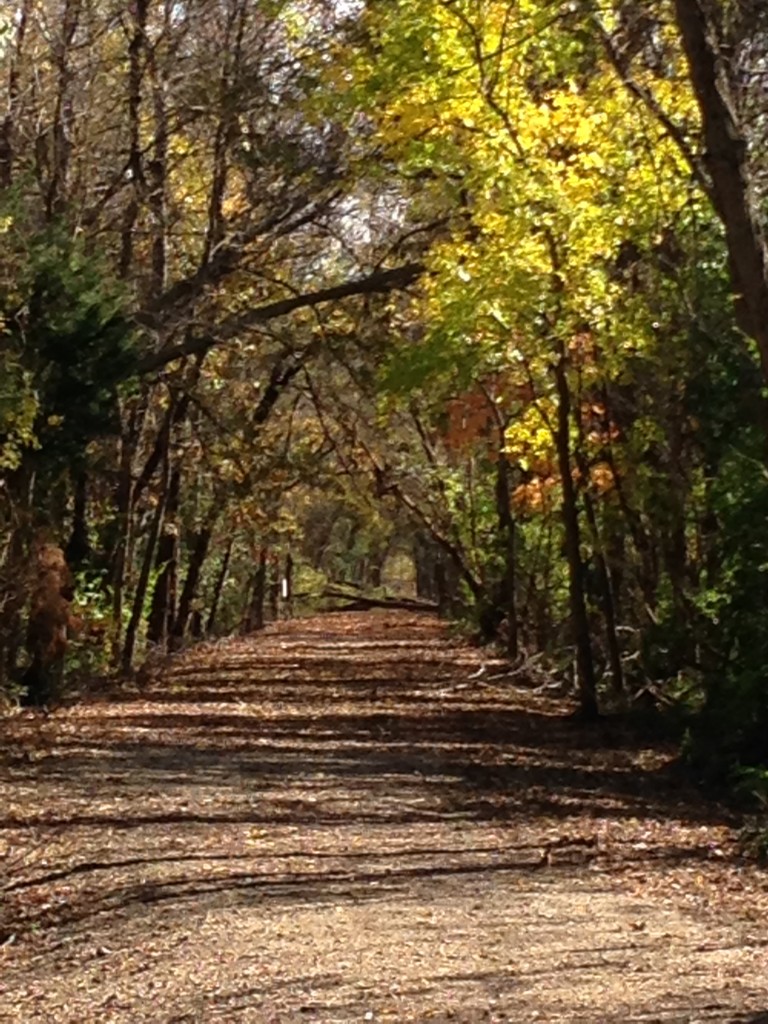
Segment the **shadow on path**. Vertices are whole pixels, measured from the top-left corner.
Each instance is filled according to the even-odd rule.
[[[424,617],[335,615],[285,625],[265,634],[193,650],[172,662],[144,693],[62,710],[41,726],[32,716],[7,720],[9,741],[0,836],[41,836],[55,847],[44,868],[28,857],[7,886],[8,904],[21,920],[5,921],[5,931],[49,923],[61,926],[158,902],[245,900],[272,901],[374,900],[396,889],[402,897],[449,876],[531,871],[543,872],[640,861],[705,862],[713,852],[702,827],[728,825],[728,812],[705,800],[673,771],[671,751],[651,745],[613,723],[587,728],[568,716],[572,708],[523,689],[485,686],[474,678],[484,655],[448,640],[440,623]],[[15,756],[39,728],[45,737],[32,759]],[[471,825],[497,828],[491,844],[464,832]],[[65,896],[31,901],[31,895],[47,885]],[[412,827],[420,826],[424,837],[414,843]],[[625,828],[611,837],[612,822]],[[306,837],[297,849],[296,829]]]

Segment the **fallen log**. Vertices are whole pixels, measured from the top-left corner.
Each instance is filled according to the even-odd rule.
[[[358,593],[353,593],[338,587],[328,586],[321,593],[320,597],[325,600],[345,602],[341,610],[358,611],[377,609],[431,612],[437,612],[438,608],[436,603],[417,598],[380,596],[369,596]]]

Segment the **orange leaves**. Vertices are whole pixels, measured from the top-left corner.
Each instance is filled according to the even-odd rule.
[[[516,512],[541,513],[549,513],[553,511],[557,500],[556,495],[560,479],[552,474],[545,477],[536,477],[532,480],[519,486],[513,491],[512,504]]]
[[[621,433],[616,423],[611,417],[604,403],[600,401],[587,400],[582,402],[580,406],[581,424],[584,437],[587,443],[595,449],[603,448],[620,439]]]
[[[553,471],[537,475],[516,487],[512,497],[513,508],[518,513],[551,514],[559,503],[560,475]],[[589,467],[588,474],[588,486],[596,494],[602,496],[612,492],[616,485],[615,477],[612,469],[607,462],[601,461]],[[572,472],[572,477],[577,484],[584,483],[583,474],[575,467]]]
[[[603,461],[597,463],[590,467],[589,473],[590,483],[595,491],[601,495],[605,494],[611,491],[615,488],[616,484],[615,476],[613,470],[609,464]]]
[[[582,366],[594,364],[599,354],[594,334],[589,330],[583,330],[571,336],[568,342],[568,351],[571,357],[571,361],[576,365]]]
[[[490,458],[495,458],[512,410],[528,405],[535,397],[531,384],[527,381],[516,380],[513,370],[504,370],[496,373],[475,384],[471,388],[450,400],[447,406],[447,424],[444,434],[445,446],[454,451],[463,451],[481,444],[485,447]]]
[[[490,442],[494,425],[494,414],[487,397],[479,389],[475,388],[449,401],[447,411],[447,424],[444,439],[446,445],[450,450],[459,451],[474,446],[480,441]]]

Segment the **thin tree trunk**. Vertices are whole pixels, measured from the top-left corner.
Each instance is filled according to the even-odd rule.
[[[222,113],[215,130],[212,157],[212,177],[208,211],[208,223],[201,261],[201,267],[205,267],[224,238],[225,219],[223,213],[223,203],[226,192],[229,167],[229,154],[239,131],[238,119],[231,108],[230,95],[242,76],[243,40],[248,10],[248,0],[239,0],[229,8],[225,35],[225,52],[219,84],[219,108]]]
[[[204,526],[196,533],[194,546],[191,553],[184,583],[179,600],[178,608],[171,632],[171,647],[177,649],[181,646],[186,632],[203,565],[207,555],[217,516],[217,512],[213,512]]]
[[[9,535],[3,553],[3,589],[0,593],[0,675],[0,684],[12,680],[16,673],[18,653],[22,646],[23,634],[22,614],[28,595],[29,583],[29,562],[33,536],[31,495],[33,474],[28,465],[23,465],[6,478],[6,496],[9,500],[10,513],[7,527]]]
[[[585,511],[593,538],[595,560],[603,613],[606,642],[613,691],[619,693],[624,690],[624,677],[620,646],[617,631],[617,622],[612,577],[605,558],[592,497],[585,492],[584,497]]]
[[[120,662],[123,611],[125,592],[132,556],[133,534],[133,460],[147,407],[146,400],[142,400],[132,405],[128,423],[123,431],[120,443],[118,482],[115,495],[116,515],[114,529],[117,534],[116,542],[108,543],[107,554],[113,565],[111,577],[112,589],[112,618],[113,622],[112,661],[116,665]]]
[[[611,452],[606,452],[605,456],[613,477],[618,503],[639,560],[638,575],[638,583],[649,615],[653,616],[657,605],[658,579],[658,562],[655,551],[655,546],[637,511],[631,507],[627,499],[623,481]]]
[[[230,536],[226,546],[220,570],[215,582],[212,595],[210,609],[204,631],[207,636],[212,635],[216,624],[216,620],[223,590],[227,579],[231,556],[234,544],[234,538]]]
[[[498,457],[495,492],[497,516],[503,543],[504,563],[504,571],[501,583],[501,605],[507,620],[508,633],[506,639],[507,653],[513,658],[517,658],[519,649],[519,636],[516,600],[517,570],[516,543],[516,527],[511,506],[510,467],[505,452],[500,449]]]
[[[289,551],[285,559],[284,572],[284,576],[281,582],[283,600],[285,611],[285,618],[293,618],[293,581],[294,563],[292,554]]]
[[[178,553],[178,528],[177,519],[179,507],[181,474],[178,468],[173,468],[170,479],[162,533],[159,539],[155,561],[155,568],[157,575],[147,627],[147,641],[165,647],[169,636],[175,613]]]
[[[454,565],[458,574],[464,581],[478,606],[486,600],[487,596],[484,586],[474,575],[468,566],[460,547],[443,534],[428,518],[414,500],[410,498],[398,484],[393,482],[388,484],[384,483],[382,493],[388,493],[395,497],[402,506],[409,511],[431,536],[436,545]],[[379,466],[374,462],[374,474],[384,482],[385,475]]]
[[[77,569],[86,561],[91,553],[91,549],[88,526],[87,508],[88,486],[88,474],[85,468],[81,467],[75,473],[74,481],[73,510],[72,528],[65,550],[65,556],[70,567]]]
[[[149,303],[158,300],[165,290],[167,274],[167,175],[169,140],[168,120],[165,95],[167,86],[164,70],[158,67],[157,49],[153,48],[149,53],[147,60],[151,81],[154,118],[155,122],[152,159],[147,165],[147,203],[152,223],[151,272],[149,292]],[[170,28],[170,4],[166,3],[163,32],[167,33]]]
[[[147,541],[141,570],[137,584],[130,620],[127,627],[121,662],[122,671],[127,674],[131,670],[136,641],[141,620],[157,543],[160,535],[168,493],[169,477],[169,454],[166,450],[166,455],[163,461],[163,473],[160,492]],[[167,437],[167,446],[171,442]]]
[[[267,584],[268,551],[266,547],[262,546],[259,551],[259,556],[256,569],[254,573],[251,586],[249,602],[243,622],[242,631],[247,633],[263,629],[265,622],[265,603]]]
[[[143,55],[146,42],[146,26],[149,0],[136,0],[131,9],[133,20],[133,30],[128,47],[128,125],[129,135],[128,168],[131,180],[132,194],[124,213],[121,231],[121,247],[119,261],[119,272],[121,277],[127,277],[133,264],[134,248],[134,231],[139,212],[140,197],[144,192],[145,184],[142,155],[141,132],[142,83],[144,71]]]
[[[448,615],[453,601],[454,597],[449,588],[445,563],[440,552],[438,552],[434,560],[432,570],[432,578],[430,590],[434,596],[440,615]]]
[[[576,650],[577,681],[581,715],[591,720],[598,717],[596,682],[588,618],[584,590],[584,567],[581,555],[581,539],[575,486],[572,476],[570,442],[571,399],[567,375],[565,350],[562,344],[559,359],[554,368],[558,398],[557,423],[555,436],[562,491],[562,511],[569,579],[570,613],[572,635]]]
[[[74,120],[72,105],[69,90],[71,79],[70,58],[73,41],[79,22],[81,10],[81,0],[66,0],[61,21],[60,38],[53,43],[54,59],[57,69],[57,90],[52,123],[50,130],[51,142],[50,175],[46,192],[46,214],[49,220],[62,211],[66,204],[66,195]]]
[[[583,499],[586,516],[592,538],[593,552],[597,573],[597,581],[603,614],[605,636],[613,691],[619,693],[624,689],[623,667],[617,631],[617,619],[612,576],[605,555],[605,551],[595,509],[595,504],[589,489],[589,467],[583,451],[583,425],[579,418],[578,429],[578,443],[575,454],[578,467],[584,481]]]
[[[435,579],[435,555],[434,544],[428,534],[421,531],[414,531],[413,536],[412,556],[414,561],[416,593],[417,597],[432,600],[436,600]]]
[[[138,502],[144,491],[149,485],[163,459],[165,432],[174,428],[185,420],[191,404],[191,392],[199,380],[205,356],[197,356],[185,376],[183,393],[174,398],[168,405],[151,450],[132,488],[132,499],[134,504]]]
[[[495,483],[495,501],[498,530],[502,545],[503,571],[494,599],[494,607],[489,609],[488,624],[493,626],[494,634],[505,618],[507,623],[506,649],[511,658],[517,658],[519,649],[519,631],[516,595],[517,583],[517,544],[516,525],[512,510],[511,468],[505,450],[507,424],[502,416],[497,402],[492,394],[481,383],[481,387],[498,432],[497,461]]]
[[[132,501],[134,505],[139,501],[143,493],[149,485],[158,468],[162,464],[165,452],[165,439],[168,431],[181,422],[184,418],[188,409],[190,400],[189,395],[185,393],[179,397],[178,401],[171,401],[165,412],[152,449],[147,457],[141,470],[136,479],[132,489]]]
[[[269,567],[268,565],[267,588],[267,595],[271,620],[276,622],[279,617],[279,601],[280,585],[279,560],[275,557]]]

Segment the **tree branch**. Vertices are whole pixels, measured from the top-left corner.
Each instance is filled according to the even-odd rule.
[[[311,308],[324,303],[359,295],[379,294],[405,288],[416,281],[425,270],[421,263],[409,263],[400,267],[373,273],[365,277],[354,279],[342,284],[278,300],[255,308],[248,312],[226,318],[217,328],[215,333],[189,337],[179,344],[166,346],[156,353],[149,355],[139,362],[138,373],[142,375],[155,371],[175,360],[186,356],[204,354],[214,347],[233,339],[251,328],[303,308]]]
[[[339,193],[335,193],[320,200],[309,203],[305,196],[294,197],[284,209],[276,210],[258,222],[236,232],[225,242],[221,242],[192,274],[176,282],[148,306],[137,314],[136,319],[140,326],[156,329],[176,310],[194,300],[208,287],[224,279],[239,266],[250,244],[267,236],[280,237],[290,234],[314,220],[338,197]]]
[[[594,16],[593,21],[599,33],[605,51],[610,63],[627,90],[642,103],[663,127],[686,161],[697,183],[707,195],[711,197],[712,191],[711,183],[702,161],[690,144],[683,130],[666,112],[651,91],[632,77],[628,64],[619,52],[610,33],[599,18]]]

